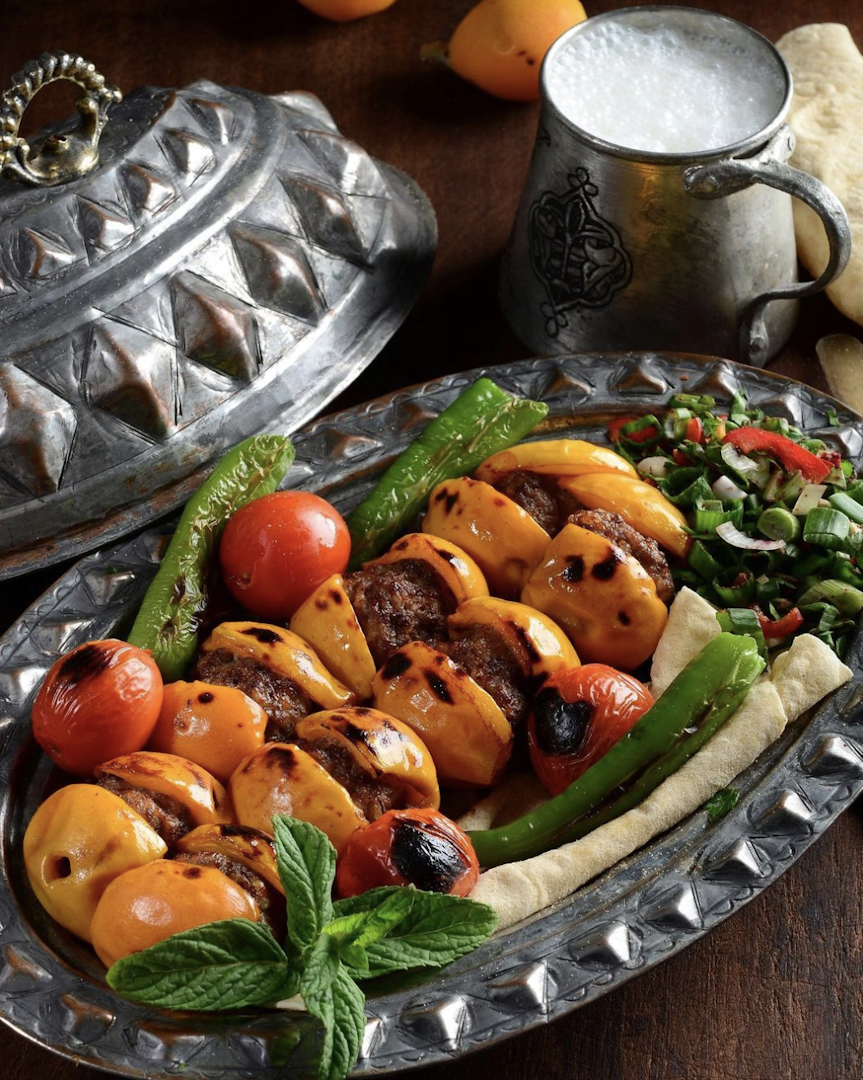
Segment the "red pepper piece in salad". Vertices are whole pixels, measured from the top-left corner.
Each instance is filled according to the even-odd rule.
[[[738,427],[727,433],[723,439],[723,443],[730,443],[742,453],[760,452],[777,459],[789,474],[799,470],[804,479],[812,483],[820,483],[828,476],[832,468],[830,462],[817,456],[784,435],[753,426]]]
[[[630,417],[617,418],[609,422],[607,429],[609,440],[616,444],[621,442],[624,436],[632,442],[643,443],[655,441],[660,434],[657,428],[652,424],[642,427],[638,430],[622,430],[630,425],[637,425],[642,418]]]
[[[783,639],[794,634],[804,624],[804,618],[799,608],[793,607],[781,617],[774,620],[769,618],[756,608],[756,613],[764,636],[769,642]]]

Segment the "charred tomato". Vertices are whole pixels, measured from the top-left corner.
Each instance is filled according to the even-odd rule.
[[[552,795],[559,794],[590,767],[627,732],[653,704],[653,698],[645,686],[633,677],[603,664],[594,663],[556,673],[547,680],[535,699],[528,725],[528,738],[532,763],[541,782]]]
[[[98,765],[110,758],[138,751],[147,743],[158,719],[163,699],[163,684],[159,670],[149,653],[119,640],[109,639],[85,643],[60,657],[50,669],[35,699],[32,713],[33,735],[40,746],[61,769],[78,776],[91,776]]]
[[[391,810],[354,834],[343,849],[337,866],[336,889],[340,897],[353,896],[379,886],[392,885],[413,885],[420,889],[463,896],[470,892],[479,875],[478,861],[469,837],[451,820],[434,809]]]

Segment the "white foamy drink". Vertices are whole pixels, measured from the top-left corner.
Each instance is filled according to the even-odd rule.
[[[600,139],[633,150],[661,153],[691,153],[727,147],[757,133],[773,119],[782,101],[785,88],[775,68],[754,62],[752,53],[720,37],[669,28],[626,25],[609,21],[587,26],[552,57],[546,76],[548,94],[555,105],[572,123]]]

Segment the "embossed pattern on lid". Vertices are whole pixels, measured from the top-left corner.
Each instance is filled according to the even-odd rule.
[[[27,187],[5,176],[0,182],[0,579],[80,552],[133,529],[179,504],[223,450],[256,430],[292,431],[322,407],[370,362],[408,311],[429,269],[437,235],[432,211],[416,186],[342,136],[319,100],[301,93],[266,96],[203,81],[180,90],[141,88],[113,107],[99,143],[99,164],[88,174],[56,187]]]

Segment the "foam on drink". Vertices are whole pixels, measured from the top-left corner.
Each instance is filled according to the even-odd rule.
[[[574,123],[603,140],[636,150],[671,153],[707,151],[732,144],[760,131],[776,114],[785,94],[780,72],[755,60],[752,53],[720,37],[692,34],[672,28],[645,28],[605,20],[578,33],[552,58],[546,76],[549,94],[558,109]]]

